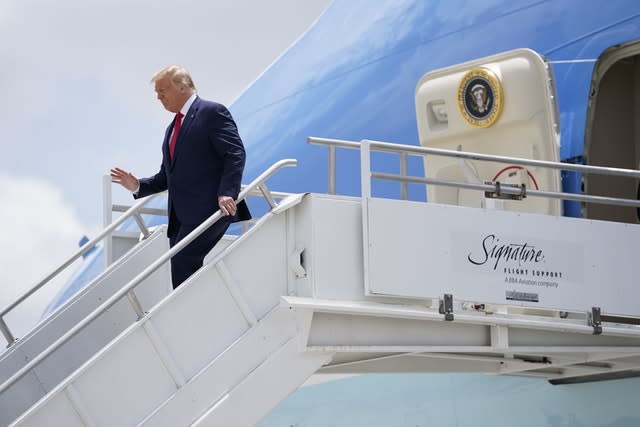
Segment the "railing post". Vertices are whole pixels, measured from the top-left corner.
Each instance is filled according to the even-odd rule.
[[[267,183],[262,182],[258,187],[263,195],[270,206],[271,209],[277,208],[277,204],[273,198],[266,184]]]
[[[133,216],[145,239],[150,236],[150,232],[148,228],[144,222],[140,213],[136,212]]]
[[[363,199],[371,197],[371,180],[370,157],[370,141],[366,140],[362,140],[360,149],[361,155],[361,195]]]
[[[135,312],[138,316],[138,320],[142,318],[145,314],[141,304],[135,294],[133,289],[132,289],[127,293],[127,297],[131,305]]]
[[[363,277],[365,294],[369,296],[369,240],[368,207],[371,196],[371,179],[372,177],[370,165],[370,141],[366,140],[362,140],[360,149],[361,171],[361,199],[362,221],[363,264]]]
[[[407,176],[408,170],[408,154],[402,150],[400,153],[400,174],[403,178]],[[401,183],[401,200],[408,200],[408,182],[404,179]]]
[[[0,330],[7,341],[7,347],[11,346],[15,340],[15,338],[11,333],[7,325],[2,317],[0,317]]]
[[[328,194],[336,194],[336,145],[328,145],[329,152],[328,165]]]
[[[105,175],[102,180],[103,194],[103,228],[108,227],[111,223],[113,218],[112,213],[112,181],[110,175]],[[111,264],[113,255],[113,237],[111,232],[105,237],[104,244],[104,257],[105,269]]]

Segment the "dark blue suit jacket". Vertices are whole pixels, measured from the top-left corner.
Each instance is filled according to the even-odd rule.
[[[235,123],[230,113],[225,106],[196,97],[188,112],[184,117],[176,144],[173,161],[170,159],[168,145],[174,122],[168,126],[162,147],[162,162],[159,172],[151,177],[139,179],[140,187],[137,198],[168,190],[169,230],[173,229],[171,215],[172,211],[181,224],[196,225],[201,223],[218,209],[218,197],[224,195],[236,199],[239,193],[245,160],[245,151]],[[246,220],[252,218],[244,201],[238,204],[238,210],[233,220]]]

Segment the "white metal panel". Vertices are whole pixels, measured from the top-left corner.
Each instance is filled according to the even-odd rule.
[[[640,250],[640,227],[634,225],[529,214],[380,199],[368,199],[369,231],[369,293],[407,297],[428,298],[450,293],[460,300],[551,308],[562,310],[588,311],[595,305],[610,314],[639,315],[637,300],[628,296],[637,294],[636,285],[627,278],[635,276],[635,256]]]
[[[240,335],[248,330],[249,326],[238,307],[227,290],[222,284],[219,276],[215,269],[201,269],[196,275],[183,284],[172,295],[171,302],[160,307],[158,311],[153,313],[153,324],[180,369],[188,380],[217,355],[234,342]]]
[[[65,394],[61,393],[54,396],[47,403],[47,411],[41,411],[28,418],[20,420],[14,425],[24,427],[33,427],[52,426],[52,420],[56,420],[57,426],[72,427],[87,427],[84,423]]]
[[[237,239],[238,236],[230,235],[223,235],[219,242],[215,245],[205,258],[204,263],[205,264],[216,256]]]
[[[363,283],[362,232],[362,215],[359,200],[346,198],[314,196],[311,201],[313,219],[312,223],[313,231],[313,240],[311,244],[314,267],[312,271],[316,292],[314,296],[318,298],[345,299],[361,299],[363,295],[362,288],[358,284]]]
[[[268,222],[261,226],[260,231],[252,236],[251,244],[241,245],[224,258],[225,265],[232,273],[233,278],[255,317],[261,318],[278,305],[280,296],[287,294],[288,258],[288,253],[286,245],[286,218],[284,213],[272,217]]]
[[[504,365],[521,367],[523,362],[505,360],[505,358],[485,356],[484,360],[481,356],[457,357],[452,353],[420,353],[416,347],[414,352],[399,352],[387,354],[375,354],[370,352],[356,353],[341,353],[352,357],[350,358],[334,360],[331,364],[321,369],[318,373],[339,375],[374,373],[434,373],[479,372],[493,375],[499,373],[500,367]]]
[[[365,346],[378,346],[390,348],[396,346],[419,346],[424,345],[444,347],[449,346],[490,347],[489,329],[484,325],[472,325],[453,322],[438,321],[426,322],[424,320],[388,317],[377,317],[369,315],[350,315],[327,313],[315,313],[309,337],[308,345],[318,349],[328,346],[342,346],[346,347]]]
[[[23,346],[18,346],[15,343],[14,346],[7,350],[3,355],[4,357],[0,359],[0,382],[4,381],[24,366],[30,357],[29,351]],[[0,409],[6,409],[5,405],[6,403],[5,399],[10,398],[4,393],[0,395]],[[33,375],[34,387],[42,387],[41,385],[37,385],[37,378]],[[26,392],[26,388],[24,391],[15,391],[20,395]],[[22,387],[26,387],[25,383]]]
[[[138,243],[139,239],[139,233],[127,232],[114,232],[112,237],[111,246],[112,255],[111,256],[111,262],[115,261],[125,254]]]
[[[137,328],[126,335],[119,345],[111,347],[110,351],[100,354],[94,362],[84,370],[83,374],[73,382],[89,412],[99,425],[112,426],[134,425],[142,419],[156,406],[175,390],[176,386],[154,349],[142,328]]]
[[[221,399],[193,424],[194,427],[211,427],[215,426],[226,427],[249,427],[254,426],[264,417],[281,401],[294,391],[321,366],[329,361],[331,357],[331,353],[300,352],[299,344],[295,339],[291,339],[264,363],[252,373],[229,394]],[[250,402],[250,407],[246,406]]]
[[[292,337],[297,333],[294,312],[286,307],[276,309],[264,318],[232,346],[209,364],[182,388],[146,419],[140,424],[147,426],[164,426],[169,427],[190,425],[199,415],[204,413],[210,406],[232,390],[233,386],[241,382],[245,377]]]
[[[288,238],[293,241],[293,247],[289,250],[304,251],[289,261],[290,265],[294,263],[296,267],[302,266],[306,273],[291,279],[291,293],[298,296],[311,297],[315,295],[311,273],[314,269],[313,250],[312,246],[313,236],[312,228],[313,222],[312,199],[317,196],[308,193],[300,204],[295,208],[295,223],[293,229],[294,235]],[[300,265],[300,260],[302,256],[302,265]]]
[[[34,369],[47,390],[51,390],[56,385],[67,375],[87,361],[92,355],[115,337],[128,326],[135,322],[137,318],[127,299],[118,302],[114,306],[72,338],[65,344],[44,360]]]
[[[0,425],[6,426],[39,399],[46,394],[46,392],[39,380],[35,372],[32,371],[16,382],[7,392],[0,394]],[[20,370],[17,367],[15,371]]]
[[[134,327],[123,335],[117,346],[111,345],[99,353],[70,379],[35,405],[15,422],[15,426],[30,425],[66,425],[67,413],[61,413],[59,418],[54,418],[60,411],[55,408],[60,405],[61,396],[67,396],[66,389],[73,385],[75,395],[81,399],[84,412],[88,413],[93,421],[99,425],[134,425],[139,421],[175,389],[175,384],[159,359],[143,329]],[[48,422],[40,424],[32,420],[44,420]]]

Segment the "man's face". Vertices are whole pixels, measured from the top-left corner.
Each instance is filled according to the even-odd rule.
[[[186,89],[184,84],[173,85],[168,77],[158,79],[155,83],[155,90],[157,94],[157,97],[168,111],[174,113],[178,113],[188,98],[189,96],[185,97]]]

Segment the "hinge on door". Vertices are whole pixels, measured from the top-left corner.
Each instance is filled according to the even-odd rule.
[[[446,321],[454,321],[453,306],[453,298],[452,294],[444,294],[444,298],[440,300],[439,309],[439,313],[444,315]]]
[[[593,335],[599,335],[602,333],[601,316],[601,307],[592,307],[591,312],[588,317],[588,324],[593,327]]]

